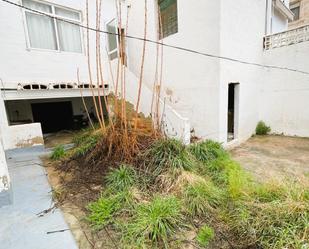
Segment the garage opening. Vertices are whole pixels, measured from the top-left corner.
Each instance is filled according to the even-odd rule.
[[[71,102],[67,101],[68,102],[61,102],[41,103],[37,103],[31,104],[32,113],[33,117],[33,121],[36,122],[41,123],[42,130],[43,134],[57,132],[63,130],[69,130],[73,129],[73,111]]]
[[[230,83],[228,86],[228,125],[227,130],[228,132],[227,137],[227,141],[229,142],[237,138],[238,122],[238,111],[239,95],[238,90],[239,92],[239,84],[237,83]]]

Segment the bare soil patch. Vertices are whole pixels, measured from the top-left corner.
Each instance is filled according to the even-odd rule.
[[[72,143],[72,139],[76,133],[77,132],[69,131],[62,131],[56,133],[50,134],[44,138],[45,147],[48,148],[52,148],[58,146],[56,145],[61,145],[68,144]]]
[[[307,138],[276,136],[256,136],[251,138],[240,146],[232,150],[231,151],[232,157],[241,164],[244,168],[252,173],[260,181],[265,181],[276,178],[280,179],[293,177],[301,180],[303,178],[309,176],[309,139]]]

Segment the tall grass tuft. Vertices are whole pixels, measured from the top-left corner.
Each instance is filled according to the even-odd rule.
[[[200,246],[205,247],[207,247],[208,246],[210,242],[215,236],[214,230],[210,227],[207,225],[205,225],[201,227],[197,235],[196,240]]]
[[[50,157],[53,160],[59,160],[65,157],[66,156],[66,152],[64,147],[63,145],[59,145],[54,148]]]
[[[176,232],[182,222],[181,207],[180,201],[176,197],[170,196],[166,197],[156,196],[150,203],[140,204],[137,208],[136,213],[131,221],[127,227],[126,240],[135,245],[140,245],[136,248],[144,248],[146,244],[150,244],[154,245],[163,244],[166,248],[168,244],[168,238],[171,238]]]
[[[212,209],[218,207],[224,197],[222,191],[212,184],[212,182],[206,181],[204,182],[198,182],[191,185],[188,185],[184,191],[184,200],[185,206],[189,215],[193,217],[196,216],[207,216]]]
[[[84,156],[88,153],[93,149],[94,149],[97,144],[99,140],[99,135],[95,134],[87,134],[85,137],[81,136],[79,141],[76,138],[76,146],[73,151],[73,157],[75,157],[75,158]]]
[[[132,199],[129,191],[123,191],[125,192],[121,192],[114,194],[105,194],[103,193],[101,197],[96,201],[91,203],[87,206],[87,208],[90,213],[87,218],[93,228],[99,230],[103,228],[107,225],[114,222],[113,218],[114,218],[117,213],[121,211],[121,209],[125,207],[126,205],[131,203]]]
[[[206,141],[199,143],[197,143],[190,145],[189,150],[198,160],[204,163],[208,163],[218,158],[226,157],[228,154],[224,149],[220,143],[212,141],[213,140],[206,140]]]
[[[113,190],[114,191],[122,191],[127,190],[131,187],[136,183],[136,174],[134,168],[133,170],[133,166],[123,164],[117,169],[112,170],[107,174],[106,179],[106,183],[108,188]]]
[[[191,171],[195,166],[196,162],[193,157],[186,148],[181,142],[175,139],[160,139],[153,144],[146,152],[144,155],[144,159],[146,168],[146,170],[151,178],[155,178],[160,175],[166,172],[175,172],[183,170]]]
[[[240,208],[234,208],[230,217],[230,225],[244,241],[246,240],[247,244],[254,243],[258,245],[262,248],[282,249],[283,248],[306,248],[306,244],[308,247],[309,235],[308,231],[309,217],[309,204],[304,202],[284,201],[285,202],[276,201],[266,203],[260,203],[252,202],[242,203]]]

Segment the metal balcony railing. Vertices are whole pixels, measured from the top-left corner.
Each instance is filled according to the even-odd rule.
[[[309,41],[309,25],[287,31],[271,35],[264,37],[264,49],[267,50],[291,45],[307,41]]]

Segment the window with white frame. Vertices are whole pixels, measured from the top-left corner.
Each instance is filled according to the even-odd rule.
[[[28,8],[24,10],[26,22],[27,38],[30,48],[47,49],[52,50],[82,53],[82,45],[81,28],[72,23],[81,24],[81,12],[43,2],[31,0],[23,0],[23,5]],[[31,11],[32,10],[38,11],[55,17],[59,17],[61,20],[57,19],[38,13]],[[66,20],[70,22],[61,21],[62,20]]]
[[[110,60],[112,60],[118,57],[118,41],[117,28],[115,19],[114,19],[107,23],[106,24],[106,29],[108,33],[107,36],[107,45],[108,53]]]

